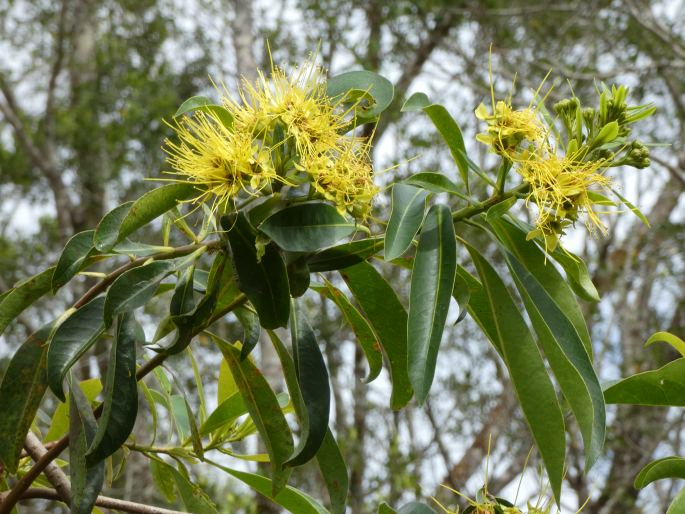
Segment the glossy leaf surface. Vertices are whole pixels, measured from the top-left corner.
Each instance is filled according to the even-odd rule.
[[[422,228],[412,272],[408,318],[408,352],[409,376],[419,404],[423,403],[427,397],[434,377],[439,348],[454,287],[456,268],[456,239],[450,210],[445,204],[436,204],[429,209]]]
[[[409,248],[414,237],[418,231],[423,220],[426,200],[428,193],[423,189],[401,183],[395,183],[392,188],[392,208],[385,235],[384,257],[386,261],[390,261],[403,255]]]
[[[392,384],[391,407],[396,410],[406,405],[412,397],[413,392],[408,373],[407,340],[407,313],[392,288],[371,264],[365,262],[345,269],[341,274],[377,336],[379,342],[388,359]]]

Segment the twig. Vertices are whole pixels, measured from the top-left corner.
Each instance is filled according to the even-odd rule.
[[[95,502],[95,506],[136,514],[189,514],[186,512],[167,509],[113,498],[99,495]],[[44,488],[32,488],[23,492],[20,499],[44,499],[60,501],[64,501],[56,491]]]

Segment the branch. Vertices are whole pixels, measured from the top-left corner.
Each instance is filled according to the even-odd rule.
[[[50,462],[45,468],[44,473],[48,480],[53,486],[60,499],[68,503],[71,498],[71,487],[69,479],[57,464]],[[34,433],[30,431],[27,434],[24,446],[27,452],[32,458],[36,462],[40,460],[48,451],[42,444],[42,443]]]
[[[9,514],[12,510],[15,504],[20,500],[31,485],[47,466],[63,452],[69,445],[69,436],[66,435],[55,443],[53,447],[44,454],[38,460],[14,486],[11,491],[2,497],[3,501],[0,504],[0,514]],[[227,306],[221,311],[213,315],[209,322],[195,331],[191,337],[193,337],[210,325],[245,302],[247,298],[242,292]],[[168,356],[163,353],[159,353],[138,369],[136,373],[136,380],[140,381],[154,369],[163,363]],[[101,414],[103,406],[101,403],[94,411],[94,415],[97,417]]]
[[[188,514],[187,512],[171,510],[163,508],[136,503],[104,496],[98,496],[95,502],[95,506],[136,514]],[[40,488],[32,488],[23,492],[20,499],[44,499],[60,501],[64,501],[55,490]],[[4,501],[0,505],[4,506]]]

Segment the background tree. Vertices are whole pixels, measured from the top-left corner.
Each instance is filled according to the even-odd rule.
[[[640,137],[644,141],[671,141],[671,146],[652,150],[652,166],[624,184],[652,223],[649,231],[628,215],[611,222],[609,237],[593,239],[578,235],[572,240],[589,264],[602,302],[586,305],[603,380],[654,367],[674,356],[641,348],[648,335],[661,328],[682,334],[682,195],[684,183],[685,8],[682,2],[617,1],[549,4],[545,2],[279,2],[200,2],[193,7],[174,2],[0,2],[0,38],[8,56],[0,66],[0,176],[4,212],[11,221],[2,227],[0,286],[4,291],[19,278],[25,255],[44,255],[45,262],[56,259],[48,250],[78,231],[91,227],[109,208],[143,190],[140,179],[165,168],[159,146],[170,130],[159,120],[169,118],[183,98],[207,91],[207,73],[231,83],[254,68],[250,59],[267,68],[266,38],[276,61],[297,61],[321,43],[321,61],[334,72],[359,66],[381,72],[396,84],[396,100],[376,130],[376,168],[391,167],[390,156],[418,157],[381,177],[435,169],[456,173],[432,126],[400,115],[399,108],[412,91],[420,89],[447,106],[459,122],[468,142],[479,129],[470,113],[489,93],[487,54],[492,42],[494,83],[498,92],[506,93],[517,73],[517,95],[536,88],[551,67],[555,76],[569,77],[580,100],[592,98],[596,80],[628,82],[635,102],[654,101],[660,109]],[[368,512],[383,498],[393,503],[436,495],[443,500],[454,497],[437,487],[441,482],[470,492],[480,487],[488,439],[492,435],[490,490],[499,490],[514,483],[531,446],[517,410],[495,356],[469,323],[458,324],[445,338],[436,383],[427,406],[394,413],[387,408],[385,385],[361,386],[365,371],[362,351],[323,307],[312,305],[312,310],[324,313],[316,330],[326,349],[336,407],[335,426],[350,465],[352,513]],[[567,483],[580,501],[592,497],[585,511],[598,514],[649,508],[665,511],[673,489],[669,484],[639,493],[631,486],[636,470],[662,451],[681,452],[681,416],[663,409],[628,406],[616,410],[604,460],[586,477],[580,452],[570,462]],[[25,326],[3,336],[10,351],[26,332],[51,316],[39,310],[23,317]],[[550,104],[569,93],[562,80],[552,90]],[[473,145],[469,155],[480,153],[483,168],[491,164],[484,148]],[[217,495],[232,494],[233,484],[219,483]],[[18,209],[34,219],[28,222],[8,214]],[[121,479],[129,488],[144,475]],[[580,448],[577,435],[571,448]]]

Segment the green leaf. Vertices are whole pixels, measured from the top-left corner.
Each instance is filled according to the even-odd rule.
[[[215,103],[209,98],[202,96],[193,96],[183,102],[174,115],[174,119],[194,111],[200,111],[209,114],[226,128],[231,129],[234,123],[233,115],[223,106]]]
[[[409,376],[419,405],[423,404],[427,397],[434,377],[438,353],[455,281],[456,265],[456,241],[450,208],[443,204],[436,204],[429,209],[421,233],[412,271],[408,320],[408,350]]]
[[[404,183],[422,188],[433,193],[441,193],[445,192],[451,194],[464,198],[468,198],[459,191],[459,186],[443,174],[434,172],[421,172],[413,175],[404,180]]]
[[[610,189],[621,201],[626,207],[648,227],[650,227],[650,223],[644,214],[634,205],[614,189]]]
[[[452,117],[444,106],[437,104],[431,104],[427,96],[423,93],[415,93],[406,101],[401,110],[404,112],[421,110],[428,115],[447,145],[459,170],[461,178],[468,192],[470,191],[469,187],[468,174],[469,165],[464,156],[466,152],[462,133],[457,123]]]
[[[323,250],[312,255],[307,262],[310,272],[320,272],[338,270],[361,262],[376,254],[383,248],[384,242],[384,238],[380,237],[372,238],[362,239],[342,244]]]
[[[103,321],[103,307],[106,300],[102,297],[97,297],[70,315],[56,330],[51,339],[47,355],[47,376],[49,387],[57,397],[64,403],[65,399],[62,383],[67,373],[76,362],[97,340],[101,336],[105,329]]]
[[[154,483],[165,498],[167,502],[172,502],[176,501],[175,484],[174,474],[169,470],[169,466],[158,460],[153,458],[149,460],[151,473]]]
[[[290,486],[286,486],[275,493],[272,481],[268,478],[260,475],[232,469],[210,461],[211,464],[236,478],[275,503],[293,514],[330,514],[327,510],[309,495]]]
[[[509,253],[506,258],[525,304],[531,320],[557,379],[578,421],[584,441],[586,457],[586,470],[590,468],[601,454],[605,435],[606,416],[602,390],[588,354],[578,333],[565,312],[544,289],[532,274],[528,271]]]
[[[233,311],[244,330],[244,335],[241,350],[241,360],[244,360],[251,352],[255,347],[259,341],[261,333],[261,328],[258,316],[252,311],[244,307],[240,307]]]
[[[401,256],[407,251],[423,220],[426,200],[428,193],[422,189],[401,183],[395,183],[392,188],[392,205],[390,218],[387,226],[385,238],[384,258],[387,262]]]
[[[185,397],[181,394],[174,394],[169,396],[172,417],[180,440],[184,441],[191,435],[190,418],[186,404]]]
[[[200,435],[204,436],[228,424],[233,422],[240,416],[246,413],[247,409],[241,395],[236,393],[224,400],[210,415],[204,423],[200,426],[199,431]]]
[[[291,457],[294,447],[290,430],[274,393],[268,383],[260,372],[249,359],[240,360],[240,351],[231,345],[214,336],[214,341],[218,345],[228,364],[235,381],[245,402],[247,409],[259,432],[269,454],[271,464],[273,483],[273,494],[277,494],[285,485],[291,469],[284,469],[285,462]]]
[[[659,406],[663,405],[674,406],[685,406],[685,358],[679,358],[656,370],[652,370],[635,374],[618,382],[605,389],[604,393],[605,401],[611,404],[631,404]]]
[[[404,505],[398,510],[398,514],[438,514],[432,508],[425,504],[420,502],[411,502]]]
[[[370,96],[373,100],[368,106],[364,101],[355,110],[355,116],[361,121],[371,120],[377,117],[390,106],[394,95],[394,87],[390,81],[375,73],[364,70],[347,72],[330,78],[327,83],[327,95],[335,102],[354,103],[356,99]]]
[[[285,259],[288,263],[287,268],[288,279],[290,291],[290,295],[294,298],[298,298],[305,294],[309,288],[310,282],[310,271],[307,264],[307,255],[302,255],[298,252],[286,252]]]
[[[218,514],[216,507],[212,502],[204,491],[197,485],[191,483],[187,477],[176,469],[161,461],[158,461],[163,468],[173,477],[179,494],[186,509],[193,514]]]
[[[304,311],[297,301],[292,300],[290,323],[294,365],[307,414],[306,418],[307,423],[301,427],[300,441],[292,456],[285,464],[289,466],[299,466],[309,461],[315,456],[321,445],[328,429],[328,423],[330,412],[330,390],[328,372],[314,333],[307,319]]]
[[[128,201],[116,207],[104,215],[95,230],[93,237],[93,244],[96,249],[103,252],[108,251],[117,243],[119,231],[122,222],[133,205],[134,201]]]
[[[342,216],[334,206],[321,202],[308,202],[287,207],[274,213],[259,225],[259,230],[265,234],[281,248],[288,251],[299,252],[314,252],[331,245],[352,234],[356,228],[355,221]]]
[[[485,221],[488,222],[495,220],[503,216],[507,212],[515,205],[518,200],[516,197],[512,197],[505,200],[494,205],[487,210],[485,217]]]
[[[678,478],[685,479],[685,458],[674,456],[669,456],[651,462],[643,467],[635,479],[634,486],[637,489],[641,489],[654,481],[666,478]]]
[[[136,374],[136,331],[140,328],[132,313],[125,313],[119,316],[115,338],[111,346],[104,386],[104,395],[103,410],[94,439],[89,448],[87,455],[87,462],[91,466],[113,454],[126,440],[132,431],[136,419],[138,408],[138,396]]]
[[[674,335],[668,332],[661,331],[655,333],[645,342],[644,346],[646,347],[656,342],[665,342],[670,345],[684,357],[685,357],[685,341]]]
[[[111,250],[111,252],[132,257],[142,257],[149,256],[164,252],[169,252],[173,250],[173,247],[167,246],[153,245],[132,241],[126,238],[125,240],[115,245]]]
[[[539,339],[564,395],[567,399],[577,419],[583,438],[586,454],[586,470],[592,466],[601,453],[605,435],[605,408],[599,380],[592,366],[590,337],[583,316],[572,292],[554,266],[545,262],[545,254],[533,243],[525,240],[525,234],[512,225],[501,220],[491,222],[500,240],[506,246],[505,257]]]
[[[264,250],[264,255],[259,260],[255,246],[256,234],[242,212],[237,215],[234,223],[225,217],[221,219],[222,225],[228,232],[228,237],[232,252],[233,260],[240,288],[251,302],[259,316],[261,325],[265,328],[270,329],[286,326],[288,321],[290,306],[290,294],[286,268],[278,249],[271,245],[267,245]]]
[[[86,452],[94,437],[96,430],[96,422],[90,405],[79,387],[70,387],[70,412],[69,455],[71,486],[71,512],[77,514],[90,514],[104,483],[104,461],[100,462],[92,466],[87,465]]]
[[[194,289],[194,266],[190,266],[182,275],[176,285],[175,290],[170,302],[170,315],[175,316],[185,314],[193,310],[195,306]]]
[[[51,287],[53,294],[61,287],[70,281],[78,272],[88,257],[94,251],[93,240],[94,230],[88,230],[79,233],[70,238],[63,250],[51,278]]]
[[[44,271],[29,278],[19,283],[4,297],[0,303],[0,336],[10,323],[26,309],[50,290],[52,277],[55,267],[50,267]]]
[[[67,398],[65,403],[59,403],[52,417],[50,427],[42,442],[48,442],[57,440],[67,433],[69,429],[69,399],[67,394]],[[99,378],[93,378],[78,382],[79,386],[88,401],[92,406],[95,402],[102,389],[102,384]]]
[[[407,314],[393,289],[371,264],[364,262],[345,269],[341,274],[377,336],[379,342],[388,359],[392,384],[391,406],[395,411],[407,405],[413,394],[408,374],[407,339]]]
[[[390,507],[387,503],[383,502],[379,505],[378,509],[377,514],[397,514],[397,511],[396,511]]]
[[[349,486],[348,470],[339,447],[329,428],[316,456],[319,467],[325,482],[331,503],[331,510],[332,514],[344,514]]]
[[[172,183],[155,189],[146,193],[134,202],[127,202],[117,207],[105,216],[95,230],[94,239],[94,245],[100,252],[106,252],[112,249],[115,245],[140,228],[174,207],[182,201],[190,198],[197,192],[192,184],[186,183]]]
[[[681,489],[678,493],[674,499],[671,503],[666,513],[667,514],[685,514],[685,489]]]
[[[46,358],[47,348],[45,344],[53,325],[48,324],[29,336],[25,342],[20,346],[12,357],[0,385],[0,403],[4,412],[0,418],[0,460],[8,471],[13,474],[17,472],[17,468],[26,435],[37,412],[47,387],[46,364]]]
[[[566,273],[569,284],[577,296],[587,301],[594,302],[598,302],[600,298],[599,294],[592,281],[586,265],[582,259],[563,248],[559,246],[551,253],[551,257],[560,264]]]
[[[504,283],[490,264],[472,246],[466,245],[482,282],[486,305],[477,306],[478,295],[472,295],[470,308],[484,311],[487,318],[477,317],[476,320],[503,356],[525,417],[541,455],[547,471],[554,496],[559,499],[564,468],[565,444],[564,419],[553,385],[548,375],[540,352],[525,322]]]
[[[174,270],[175,263],[169,259],[161,261],[154,261],[127,271],[118,277],[112,284],[107,293],[104,305],[104,323],[108,328],[117,314],[133,310],[146,304],[153,298],[158,287],[164,278]]]
[[[337,305],[346,321],[352,329],[364,353],[369,365],[369,372],[364,381],[366,383],[373,381],[380,373],[382,369],[382,352],[378,341],[376,335],[366,319],[362,315],[354,306],[343,292],[331,284],[328,280],[324,279],[324,286],[312,286],[313,289],[331,300]]]

